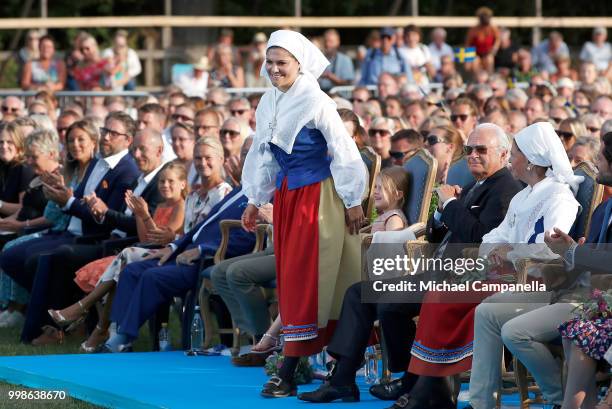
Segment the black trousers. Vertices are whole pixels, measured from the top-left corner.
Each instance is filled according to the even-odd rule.
[[[333,337],[327,348],[328,353],[336,358],[345,357],[354,360],[359,360],[364,354],[375,320],[380,320],[381,327],[389,360],[389,369],[393,372],[401,372],[406,370],[410,361],[410,352],[416,329],[413,318],[419,314],[421,304],[412,304],[390,303],[386,304],[374,303],[361,303],[361,283],[356,283],[347,289],[344,298],[340,316]]]
[[[64,244],[39,256],[32,284],[30,301],[27,311],[24,327],[21,336],[22,342],[28,343],[40,335],[43,325],[55,325],[46,311],[49,309],[62,309],[79,300],[84,294],[74,281],[76,271],[88,263],[102,257],[102,247],[98,245],[86,245]]]

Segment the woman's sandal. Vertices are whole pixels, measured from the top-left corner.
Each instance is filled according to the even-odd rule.
[[[77,319],[70,320],[64,317],[60,310],[55,310],[49,309],[48,313],[55,323],[61,328],[65,328],[65,332],[68,333],[72,332],[84,322],[86,318],[89,310],[85,308],[79,299],[78,304],[81,309],[81,314]]]
[[[278,351],[282,351],[282,345],[280,339],[277,337],[275,337],[268,333],[265,333],[262,337],[260,341],[251,349],[251,353],[256,354],[267,354],[271,352]],[[265,349],[258,349],[258,346],[263,347],[263,343],[266,338],[270,338],[273,342],[272,346]]]
[[[94,331],[102,331],[107,335],[106,336],[103,341],[94,346],[91,346],[87,345],[89,338],[82,343],[80,345],[79,351],[85,353],[94,353],[99,350],[102,345],[104,345],[105,342],[108,338],[108,330],[105,331],[100,325],[96,325],[96,327]],[[93,335],[93,333],[89,336]]]

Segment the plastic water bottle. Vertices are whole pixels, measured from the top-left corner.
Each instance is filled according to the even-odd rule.
[[[375,384],[379,383],[378,366],[378,362],[376,350],[374,346],[370,346],[366,348],[365,357],[365,382],[368,384]]]
[[[159,352],[163,352],[171,350],[171,346],[169,337],[168,324],[166,323],[162,323],[162,326],[159,332],[159,337],[158,335],[159,341]]]
[[[326,365],[327,361],[327,354],[324,348],[322,351],[309,357],[309,362],[316,376],[319,376],[322,380],[328,374],[328,370]]]
[[[203,340],[203,324],[200,313],[200,306],[195,307],[194,315],[191,326],[190,355],[196,355],[203,352],[202,348]]]

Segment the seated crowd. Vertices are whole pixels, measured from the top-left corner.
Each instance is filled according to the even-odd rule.
[[[382,29],[382,47],[366,58],[361,85],[377,84],[376,92],[364,86],[354,87],[350,101],[334,94],[341,120],[366,163],[380,156],[381,169],[371,184],[376,213],[366,215],[373,233],[410,229],[405,207],[430,198],[408,197],[410,160],[424,156],[436,163],[435,198],[425,230],[427,241],[436,244],[434,258],[449,257],[460,243],[474,244],[499,273],[515,268],[517,259],[564,260],[568,272],[587,269],[590,273],[571,276],[575,280],[566,293],[486,293],[477,301],[457,303],[430,300],[431,294],[411,303],[364,303],[360,283],[353,283],[339,301],[343,308],[326,348],[335,365],[324,385],[298,397],[309,402],[359,401],[355,378],[378,320],[390,371],[400,375],[393,381],[372,386],[369,392],[380,399],[394,401],[392,408],[455,408],[458,392],[450,379],[471,369],[470,402],[473,408],[491,409],[499,391],[504,348],[520,361],[533,376],[547,402],[559,408],[593,408],[597,400],[596,373],[605,366],[612,340],[612,304],[604,305],[603,316],[577,318],[574,309],[597,276],[612,274],[609,261],[612,253],[602,245],[612,242],[612,93],[605,66],[595,86],[581,77],[581,87],[568,77],[533,79],[528,89],[509,87],[510,70],[488,74],[485,57],[464,90],[459,88],[464,79],[456,72],[445,78],[442,93],[416,88],[409,78],[436,78],[436,65],[422,64],[424,71],[386,72],[382,60],[385,47],[393,46],[395,32]],[[219,85],[196,97],[172,85],[164,93],[132,102],[120,97],[92,98],[87,105],[77,99],[59,105],[52,92],[62,88],[46,87],[27,103],[11,95],[3,99],[0,127],[0,287],[0,328],[22,327],[21,341],[35,346],[57,343],[82,325],[88,333],[80,348],[83,353],[130,351],[142,325],[150,319],[167,319],[169,305],[189,292],[212,291],[204,277],[227,306],[233,325],[254,342],[249,354],[232,357],[237,366],[263,365],[267,356],[282,349],[281,316],[273,316],[264,289],[274,287],[277,264],[272,244],[253,254],[257,235],[244,229],[230,229],[224,261],[213,259],[222,241],[221,220],[241,218],[248,201],[241,185],[243,164],[258,129],[255,113],[261,94],[233,98]],[[574,175],[574,169],[585,162],[604,187],[603,199],[596,209],[584,208],[576,197],[584,177]],[[244,81],[244,72],[231,68],[232,48],[226,45],[211,55],[216,64],[210,75],[216,85]],[[292,377],[281,375],[264,386],[264,396],[283,397],[298,393]],[[562,342],[567,366],[567,382],[563,386],[560,365],[545,344]],[[82,37],[79,50],[95,64],[98,58],[95,39]],[[588,237],[571,237],[577,216],[588,211]],[[420,32],[409,26],[404,34],[411,59],[420,42]],[[259,208],[259,223],[273,225],[273,204]],[[40,74],[34,64],[26,65],[24,87]],[[112,79],[115,86],[123,85],[129,78],[117,71]],[[48,58],[48,41],[41,39],[41,59]],[[115,52],[120,53],[126,33],[118,33]],[[337,84],[337,74],[326,71],[323,78]],[[337,48],[333,31],[324,46]],[[517,71],[531,71],[522,65],[519,49]],[[57,74],[65,78],[65,67],[59,65]],[[611,397],[601,406],[611,408]]]

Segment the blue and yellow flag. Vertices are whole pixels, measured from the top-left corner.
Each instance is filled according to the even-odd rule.
[[[460,63],[471,62],[475,60],[476,54],[476,47],[455,47],[454,50],[454,61]]]

